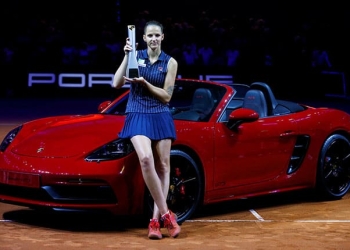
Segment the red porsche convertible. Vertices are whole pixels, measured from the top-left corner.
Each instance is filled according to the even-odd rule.
[[[276,99],[270,87],[265,83],[257,82],[250,85],[238,84],[227,85],[213,82],[187,79],[177,79],[172,100],[169,104],[175,122],[177,133],[177,140],[173,143],[171,153],[171,180],[169,194],[167,198],[169,206],[177,215],[180,223],[191,217],[200,206],[224,201],[305,189],[315,190],[324,199],[341,199],[350,189],[350,115],[343,111],[330,108],[317,108],[289,101]],[[153,202],[143,181],[138,161],[130,141],[119,139],[118,134],[124,123],[128,89],[114,100],[101,103],[96,113],[87,115],[64,115],[37,119],[23,124],[10,131],[0,144],[0,201],[28,207],[35,209],[44,208],[73,211],[94,210],[108,211],[115,215],[141,215],[150,212]]]

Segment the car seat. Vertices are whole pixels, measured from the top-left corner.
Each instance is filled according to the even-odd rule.
[[[262,91],[255,89],[252,89],[248,90],[244,98],[242,107],[245,108],[251,109],[257,112],[258,113],[260,118],[262,117],[266,117],[267,115],[267,105],[265,97]]]
[[[215,103],[214,102],[211,91],[208,89],[203,88],[199,88],[194,92],[193,96],[190,110],[198,112],[200,115],[200,119],[205,119],[207,115],[211,113]]]

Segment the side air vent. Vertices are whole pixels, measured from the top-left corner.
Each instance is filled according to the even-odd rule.
[[[291,174],[295,172],[301,165],[305,156],[309,145],[310,139],[311,138],[307,135],[300,135],[302,136],[298,136],[294,148],[290,161],[288,171],[287,169],[287,174]]]

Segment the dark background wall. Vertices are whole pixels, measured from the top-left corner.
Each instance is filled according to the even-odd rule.
[[[71,72],[88,74],[93,72],[106,73],[114,73],[123,55],[122,46],[127,35],[126,24],[136,24],[138,28],[137,38],[141,49],[144,45],[141,40],[143,24],[146,20],[155,19],[161,21],[165,27],[165,39],[162,48],[179,61],[179,75],[194,77],[201,75],[216,74],[232,75],[235,82],[250,83],[254,81],[265,81],[272,85],[276,91],[284,95],[299,94],[315,94],[317,91],[310,92],[310,88],[318,89],[322,84],[341,92],[342,75],[322,75],[322,71],[342,72],[346,77],[349,70],[347,61],[349,54],[349,10],[345,3],[330,2],[313,4],[300,1],[207,1],[137,1],[112,0],[92,1],[71,1],[63,0],[41,1],[13,0],[2,1],[0,11],[0,35],[1,62],[0,97],[6,97],[52,95],[70,95],[74,96],[97,95],[111,95],[110,86],[102,86],[91,89],[63,89],[53,85],[28,88],[28,72],[52,72],[56,74]],[[193,65],[187,65],[181,53],[191,44],[195,44],[198,49],[206,44],[213,48],[214,53],[209,65],[204,65],[200,59]],[[312,67],[312,54],[315,49],[324,49],[328,54],[332,66]],[[226,52],[229,48],[236,49],[240,52],[236,65],[230,67],[226,63]],[[77,51],[70,57],[63,53],[64,47]],[[322,93],[328,89],[318,91]]]

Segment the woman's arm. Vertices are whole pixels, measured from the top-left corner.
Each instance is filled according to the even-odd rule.
[[[126,71],[127,69],[129,52],[133,49],[130,44],[130,40],[128,37],[126,40],[126,44],[124,47],[124,51],[125,55],[122,62],[119,67],[115,73],[113,80],[113,87],[117,88],[121,88],[125,83],[126,82],[124,76],[126,75]]]
[[[122,62],[119,67],[115,73],[113,80],[113,87],[116,88],[120,88],[125,84],[125,80],[124,75],[125,77],[127,67],[128,59],[128,54],[125,54],[125,55]]]
[[[171,99],[173,92],[176,77],[177,73],[178,65],[177,61],[173,58],[172,57],[169,61],[168,66],[168,71],[165,80],[164,87],[162,88],[157,87],[153,85],[147,81],[142,77],[136,78],[132,78],[132,79],[123,77],[129,82],[138,82],[148,88],[149,91],[162,102],[164,103],[168,103]]]

